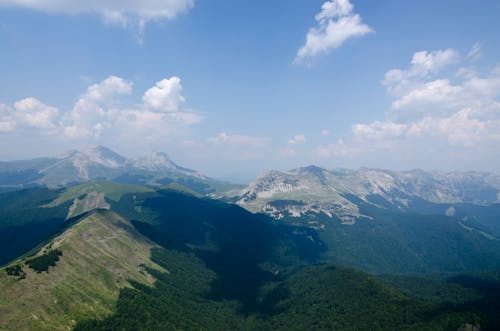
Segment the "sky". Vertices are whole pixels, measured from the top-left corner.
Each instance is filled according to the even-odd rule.
[[[343,0],[151,0],[147,1],[47,0],[0,0],[0,160],[25,159],[42,156],[56,156],[70,149],[104,145],[125,156],[134,157],[153,151],[166,152],[176,162],[214,177],[244,182],[269,169],[286,170],[311,164],[332,168],[372,167],[399,170],[411,169],[500,171],[500,2],[496,0],[468,1],[463,0],[379,1]]]

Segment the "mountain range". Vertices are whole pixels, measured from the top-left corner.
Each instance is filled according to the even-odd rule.
[[[96,146],[80,150],[71,150],[57,157],[48,157],[29,160],[0,162],[0,190],[4,191],[34,186],[61,187],[94,180],[111,180],[121,183],[156,186],[167,185],[174,183],[179,183],[196,191],[203,194],[215,191],[216,187],[223,187],[226,183],[209,178],[198,172],[178,165],[171,160],[166,153],[158,152],[153,152],[137,158],[127,158],[103,146]]]
[[[330,217],[337,216],[345,223],[353,223],[357,218],[365,216],[360,213],[357,203],[352,201],[352,197],[369,204],[395,208],[401,210],[411,210],[416,203],[422,201],[435,204],[451,204],[447,212],[450,217],[454,213],[452,205],[463,203],[485,206],[500,203],[500,176],[491,173],[473,172],[429,172],[421,170],[403,171],[394,171],[364,168],[357,170],[339,169],[329,170],[315,166],[308,166],[284,172],[273,170],[259,177],[241,192],[233,193],[239,205],[253,212],[263,212],[277,219],[283,218],[284,216],[299,217],[307,213],[322,213]]]
[[[311,166],[285,171],[269,171],[245,187],[221,182],[176,164],[164,153],[152,153],[140,158],[128,159],[104,147],[95,147],[80,151],[70,151],[59,157],[0,163],[0,228],[0,330],[198,330],[202,329],[275,330],[305,329],[374,330],[478,330],[497,330],[500,326],[497,308],[500,297],[500,179],[496,174],[475,172],[393,171],[363,168],[356,170],[332,169]]]

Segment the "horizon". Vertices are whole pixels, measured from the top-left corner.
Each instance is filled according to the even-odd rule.
[[[500,173],[500,45],[498,41],[500,3],[488,0],[478,5],[468,1],[368,2],[343,0],[299,1],[284,5],[277,1],[256,1],[250,2],[175,0],[166,4],[160,0],[136,5],[103,2],[95,6],[79,0],[62,5],[43,0],[33,3],[11,0],[0,2],[0,40],[4,46],[0,82],[0,161],[59,155],[68,150],[101,144],[126,157],[139,157],[145,151],[159,151],[168,154],[174,162],[212,177],[237,182],[249,182],[270,169],[286,171],[310,164],[327,169],[385,169],[395,171],[425,170],[442,172],[473,171]]]
[[[225,177],[218,177],[202,172],[195,168],[178,163],[175,159],[171,158],[168,152],[155,150],[148,151],[144,153],[133,156],[123,154],[103,145],[89,145],[81,148],[75,148],[63,151],[54,155],[48,155],[38,157],[40,158],[62,158],[66,157],[66,154],[74,151],[81,152],[85,152],[93,149],[102,148],[114,153],[128,160],[142,157],[154,153],[158,153],[166,155],[170,161],[181,167],[184,167],[193,170],[211,178],[218,180],[226,181],[231,183],[248,185],[260,178],[265,176],[271,172],[275,171],[288,174],[294,171],[306,168],[315,167],[329,171],[343,170],[356,172],[363,170],[372,170],[386,172],[406,173],[420,171],[432,174],[442,174],[446,175],[455,173],[468,174],[472,173],[500,175],[500,173],[493,171],[483,171],[471,169],[467,170],[443,170],[418,168],[400,169],[382,168],[362,166],[356,168],[336,167],[328,167],[316,164],[305,164],[294,168],[284,169],[275,168],[273,169],[266,169],[252,177],[244,179]],[[34,159],[24,159],[0,160],[0,162],[30,161]]]

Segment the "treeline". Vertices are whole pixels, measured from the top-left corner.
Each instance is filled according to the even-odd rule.
[[[10,276],[14,276],[18,277],[18,280],[25,279],[26,275],[21,265],[17,264],[16,265],[10,266],[5,268],[6,274]]]
[[[32,259],[26,261],[26,265],[27,265],[32,269],[38,273],[44,272],[48,272],[49,268],[55,266],[59,258],[62,254],[62,251],[58,249],[54,249],[42,255]]]

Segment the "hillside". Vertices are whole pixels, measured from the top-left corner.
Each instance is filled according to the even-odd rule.
[[[130,287],[130,280],[145,284],[152,284],[155,279],[145,271],[145,268],[156,268],[165,271],[150,260],[151,249],[157,245],[136,231],[132,224],[113,212],[98,211],[86,217],[44,246],[34,256],[15,261],[7,266],[21,265],[24,277],[9,275],[5,272],[6,266],[0,270],[0,329],[27,330],[64,330],[72,328],[78,320],[89,318],[103,318],[112,312],[121,288]],[[63,255],[47,271],[37,272],[28,266],[31,260],[57,250]]]

